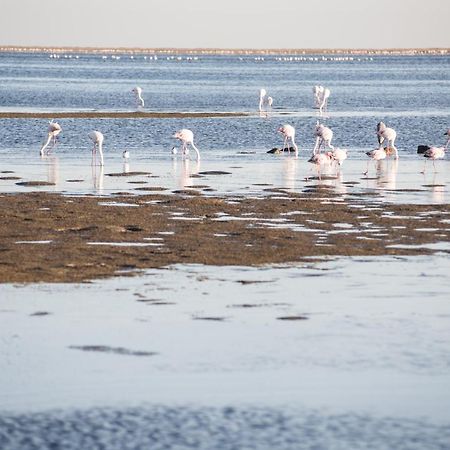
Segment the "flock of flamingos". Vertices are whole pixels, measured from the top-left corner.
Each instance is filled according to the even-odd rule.
[[[334,147],[331,143],[334,131],[317,121],[315,129],[316,141],[309,162],[315,165],[319,178],[323,166],[335,166],[337,172],[347,156],[347,150]],[[386,126],[383,122],[378,122],[376,131],[379,147],[366,153],[369,158],[364,176],[368,174],[370,162],[380,161],[391,155],[398,160],[398,151],[395,144],[397,134],[395,130]],[[425,163],[422,173],[425,173],[427,159],[432,160],[436,172],[435,160],[444,158],[446,150],[450,142],[450,128],[444,134],[447,139],[446,145],[442,147],[423,145],[419,145],[417,152],[425,157]],[[295,142],[295,129],[292,125],[286,124],[279,127],[277,131],[284,137],[283,149],[273,149],[270,153],[294,152],[298,159],[298,148]],[[197,160],[200,160],[200,153],[194,142],[194,133],[188,129],[181,129],[172,136],[181,142],[181,153],[183,157],[188,157],[190,145],[195,151]],[[53,120],[49,123],[47,139],[40,150],[41,157],[47,154],[56,146],[58,136],[62,130],[61,126]],[[320,86],[314,86],[313,91],[315,108],[319,109],[320,115],[327,110],[328,102],[331,93],[330,89]],[[103,147],[104,135],[99,131],[92,131],[87,135],[93,143],[92,154],[95,164],[98,151],[101,166],[104,166]],[[259,98],[259,110],[260,116],[267,116],[272,109],[273,98],[267,95],[266,89],[260,89]],[[140,87],[136,87],[131,90],[134,94],[137,108],[143,108],[145,104]],[[129,151],[123,151],[123,159],[129,159]],[[179,151],[174,147],[171,152],[175,155]],[[325,152],[325,145],[329,150]],[[388,145],[383,146],[384,142]]]

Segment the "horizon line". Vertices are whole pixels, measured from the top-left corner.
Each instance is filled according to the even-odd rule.
[[[0,45],[0,52],[26,52],[59,53],[63,52],[72,53],[153,53],[159,54],[170,53],[207,54],[239,54],[243,55],[248,54],[278,54],[282,53],[289,54],[400,54],[450,54],[450,48],[446,47],[419,47],[405,48],[401,47],[383,48],[249,48],[195,47],[121,47],[75,46],[44,46]]]

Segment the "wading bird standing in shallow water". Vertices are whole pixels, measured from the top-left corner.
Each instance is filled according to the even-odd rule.
[[[286,124],[280,127],[279,127],[277,131],[282,134],[284,138],[283,151],[288,150],[289,152],[288,141],[290,140],[295,151],[295,156],[298,157],[298,148],[295,142],[295,128],[288,124]]]
[[[365,172],[362,174],[366,175],[368,174],[369,168],[370,160],[374,161],[379,161],[385,159],[387,155],[385,149],[381,147],[377,148],[379,149],[375,149],[366,153],[366,154],[370,159],[367,164],[367,168]]]
[[[100,156],[100,165],[103,166],[104,164],[102,147],[104,139],[104,137],[102,133],[98,131],[91,131],[88,135],[94,144],[92,151],[93,164],[96,160],[96,156],[97,148]]]
[[[388,142],[388,148],[393,149],[395,159],[399,159],[397,149],[395,146],[395,140],[397,135],[396,131],[392,128],[388,128],[382,121],[377,124],[377,131],[378,143],[381,145],[386,139]]]
[[[332,152],[324,152],[326,153],[321,153],[313,154],[309,160],[308,161],[308,162],[313,164],[316,166],[317,174],[320,181],[321,179],[321,171],[323,166],[325,165],[329,165],[332,163],[333,159]]]
[[[427,159],[431,159],[433,162],[433,166],[436,173],[437,171],[435,165],[435,160],[438,159],[442,159],[445,157],[445,153],[447,146],[445,147],[437,147],[419,146],[418,151],[419,154],[424,154],[422,155],[426,158],[425,162],[424,167],[421,173],[425,173]],[[428,148],[423,148],[426,147]]]
[[[329,128],[325,126],[318,121],[317,120],[315,131],[316,140],[315,145],[313,151],[313,155],[319,152],[322,145],[325,144],[332,150],[335,148],[331,145],[331,141],[333,137],[333,131]]]
[[[181,150],[183,155],[187,156],[189,152],[188,145],[190,144],[192,147],[196,152],[197,156],[197,160],[200,160],[200,153],[196,146],[195,146],[193,141],[194,137],[193,133],[191,130],[187,129],[182,129],[178,131],[173,135],[173,138],[180,140],[182,144]]]
[[[340,167],[343,163],[344,160],[347,159],[347,151],[346,149],[334,148],[332,152],[330,152],[331,154],[332,160],[335,162],[336,166],[336,170],[337,174],[340,171]]]
[[[259,112],[262,113],[263,111],[264,104],[265,102],[265,98],[267,94],[267,91],[263,88],[261,88],[259,94]]]
[[[135,95],[136,107],[139,108],[139,107],[143,108],[145,104],[142,95],[142,88],[141,88],[138,86],[134,88],[133,87],[132,91]]]
[[[322,93],[321,94],[320,99],[319,110],[320,114],[327,111],[328,105],[328,97],[329,99],[331,93],[330,89],[326,88],[324,88]]]
[[[49,153],[56,145],[56,138],[60,133],[62,130],[61,126],[56,122],[53,121],[53,120],[49,122],[47,139],[40,150],[40,154],[42,157],[45,153],[45,150],[48,146],[53,139],[52,147],[46,152]]]

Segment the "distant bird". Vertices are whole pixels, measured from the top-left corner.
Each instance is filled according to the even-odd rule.
[[[365,153],[370,159],[367,164],[367,170],[362,174],[367,175],[368,173],[370,160],[374,161],[378,161],[382,160],[386,158],[387,154],[385,149],[381,147],[378,148]]]
[[[328,109],[328,99],[329,98],[331,93],[330,89],[326,88],[324,88],[320,98],[319,110],[321,114]]]
[[[171,151],[172,155],[176,155],[178,153],[178,149],[174,146],[175,147],[172,147]]]
[[[315,131],[316,140],[315,145],[313,151],[313,155],[319,152],[322,145],[325,144],[332,150],[335,148],[331,145],[331,141],[333,137],[333,131],[329,128],[317,121]]]
[[[144,101],[144,99],[142,97],[142,87],[141,89],[138,85],[137,87],[133,88],[131,92],[133,92],[135,95],[136,107],[141,107],[143,108],[145,104]]]
[[[320,85],[315,85],[313,88],[314,106],[315,108],[319,108],[321,103],[321,97],[324,90],[324,87]]]
[[[43,145],[40,150],[40,154],[42,157],[45,153],[45,150],[53,139],[52,147],[47,151],[47,153],[51,151],[56,145],[56,137],[61,133],[62,129],[60,125],[52,120],[52,121],[49,122],[48,130],[48,134],[46,142]]]
[[[445,153],[447,146],[445,147],[436,147],[422,146],[423,145],[419,146],[417,151],[420,155],[421,153],[426,158],[425,162],[424,167],[421,173],[425,173],[427,159],[431,159],[433,162],[433,166],[435,170],[436,173],[437,171],[435,165],[435,160],[438,159],[442,159],[445,157]]]
[[[264,111],[263,110],[266,94],[267,96],[267,91],[263,88],[261,88],[259,92],[259,111],[260,113]]]
[[[447,141],[445,147],[446,149],[450,143],[450,129],[448,129],[444,135],[445,136],[447,136]]]
[[[334,149],[331,153],[332,160],[336,163],[337,167],[336,166],[337,172],[339,171],[339,167],[343,164],[344,160],[347,159],[347,151],[346,149],[334,148]]]
[[[382,121],[377,124],[377,131],[378,143],[381,145],[386,139],[388,142],[388,147],[394,151],[395,159],[399,159],[397,149],[395,146],[395,140],[397,135],[396,131],[392,128],[388,128]]]
[[[310,163],[314,164],[316,167],[317,172],[319,180],[321,180],[321,171],[323,166],[325,165],[329,165],[333,162],[333,157],[331,152],[324,152],[326,153],[321,153],[313,154],[309,160],[307,161]]]
[[[267,104],[269,108],[272,108],[273,102],[273,98],[270,96],[268,96],[267,99]]]
[[[295,155],[297,158],[298,154],[298,148],[295,142],[295,128],[288,124],[286,124],[280,127],[279,127],[277,131],[282,134],[284,138],[283,151],[287,148],[289,148],[288,145],[288,141],[290,140],[295,151]]]
[[[102,133],[98,131],[91,131],[88,135],[94,144],[94,146],[92,150],[92,156],[95,161],[96,157],[96,154],[97,148],[100,155],[100,165],[103,166],[104,164],[102,147],[104,139],[104,137]]]
[[[197,154],[197,160],[200,160],[200,153],[196,146],[194,144],[193,140],[194,136],[192,131],[188,129],[181,129],[174,134],[173,137],[181,141],[182,145],[181,150],[182,150],[182,154],[186,156],[189,152],[188,145],[190,144]]]
[[[130,154],[128,150],[124,150],[126,151],[123,151],[122,155],[123,159],[128,160],[130,158]]]

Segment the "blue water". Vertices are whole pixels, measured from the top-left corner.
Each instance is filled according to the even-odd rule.
[[[199,55],[196,61],[181,54],[181,60],[159,55],[158,61],[142,55],[121,55],[120,59],[104,58],[100,55],[75,55],[71,57],[50,58],[48,54],[22,54],[0,53],[0,111],[81,111],[85,110],[116,111],[135,110],[131,89],[137,85],[142,87],[147,111],[233,111],[254,113],[252,117],[215,119],[150,119],[102,120],[64,119],[58,120],[63,128],[57,154],[75,156],[90,146],[85,134],[92,129],[99,129],[105,134],[105,145],[112,151],[132,148],[135,155],[152,158],[166,157],[168,151],[174,143],[170,136],[181,127],[192,128],[199,147],[204,151],[203,158],[221,158],[236,150],[264,151],[283,143],[275,129],[282,123],[290,123],[296,127],[299,146],[305,158],[314,145],[313,131],[318,112],[313,109],[312,86],[319,83],[330,88],[329,117],[323,120],[334,130],[334,145],[350,149],[352,158],[365,159],[363,151],[376,146],[375,126],[381,119],[398,131],[397,144],[401,155],[413,156],[418,144],[444,144],[443,134],[450,124],[450,56],[389,56],[357,57],[347,61],[311,56],[302,60],[284,61],[275,55],[259,60],[252,56],[211,56]],[[39,147],[46,134],[46,119],[2,119],[0,123],[0,157],[13,149],[26,153]],[[258,93],[263,86],[274,99],[273,116],[268,119],[257,117]]]

